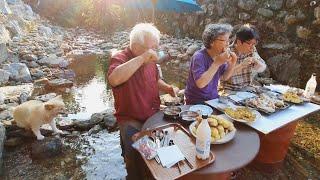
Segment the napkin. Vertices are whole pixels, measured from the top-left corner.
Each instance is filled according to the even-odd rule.
[[[173,145],[169,146],[163,147],[157,149],[157,154],[160,160],[163,167],[169,168],[178,162],[185,159],[185,157],[180,150],[177,145]]]

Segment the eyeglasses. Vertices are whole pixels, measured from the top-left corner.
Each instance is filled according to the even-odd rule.
[[[225,40],[223,39],[214,39],[216,40],[225,42],[229,43],[230,41],[230,39]]]
[[[243,42],[247,44],[250,46],[256,46],[258,43],[258,41],[252,43],[248,41]]]

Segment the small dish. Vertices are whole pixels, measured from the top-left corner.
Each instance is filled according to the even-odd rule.
[[[194,105],[189,108],[190,111],[194,111],[199,113],[199,115],[211,115],[213,113],[213,109],[210,107],[206,105],[198,104],[199,105]]]
[[[194,111],[186,110],[188,111],[183,111],[179,114],[181,122],[184,123],[190,123],[196,120],[196,119],[199,115],[199,113]]]
[[[179,115],[182,110],[180,107],[176,106],[167,106],[169,107],[165,107],[163,110],[164,115],[164,119],[171,120],[169,119],[177,120],[179,117]]]

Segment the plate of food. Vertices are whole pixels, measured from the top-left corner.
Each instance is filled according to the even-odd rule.
[[[251,109],[247,107],[241,106],[236,106],[234,107],[229,107],[224,110],[226,115],[230,118],[236,121],[246,123],[251,123],[255,121],[261,117],[261,115],[258,111]]]
[[[228,142],[232,140],[234,137],[236,133],[236,129],[231,121],[228,120],[223,118],[220,116],[213,115],[209,115],[208,120],[209,125],[211,130],[211,144],[223,144]],[[190,124],[189,129],[191,133],[195,138],[196,136],[196,134],[197,128],[200,123],[202,119],[200,116],[197,119],[197,120]]]
[[[213,113],[213,109],[210,107],[206,105],[198,104],[199,105],[194,105],[189,108],[190,111],[194,111],[199,113],[199,115],[211,115]]]
[[[286,92],[282,95],[282,98],[284,101],[296,104],[300,104],[304,103],[303,97],[302,99],[297,93],[294,92],[288,91]]]
[[[280,99],[275,96],[268,95],[267,93],[263,93],[261,94],[260,94],[256,97],[244,100],[243,103],[245,105],[249,107],[254,108],[261,112],[268,114],[271,114],[279,110],[285,109],[291,106],[287,103]]]

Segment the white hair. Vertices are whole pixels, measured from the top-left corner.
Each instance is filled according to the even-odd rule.
[[[153,24],[149,23],[139,23],[134,26],[130,33],[130,47],[132,47],[132,44],[135,43],[143,45],[145,42],[145,38],[154,38],[159,44],[160,40],[160,32]]]

